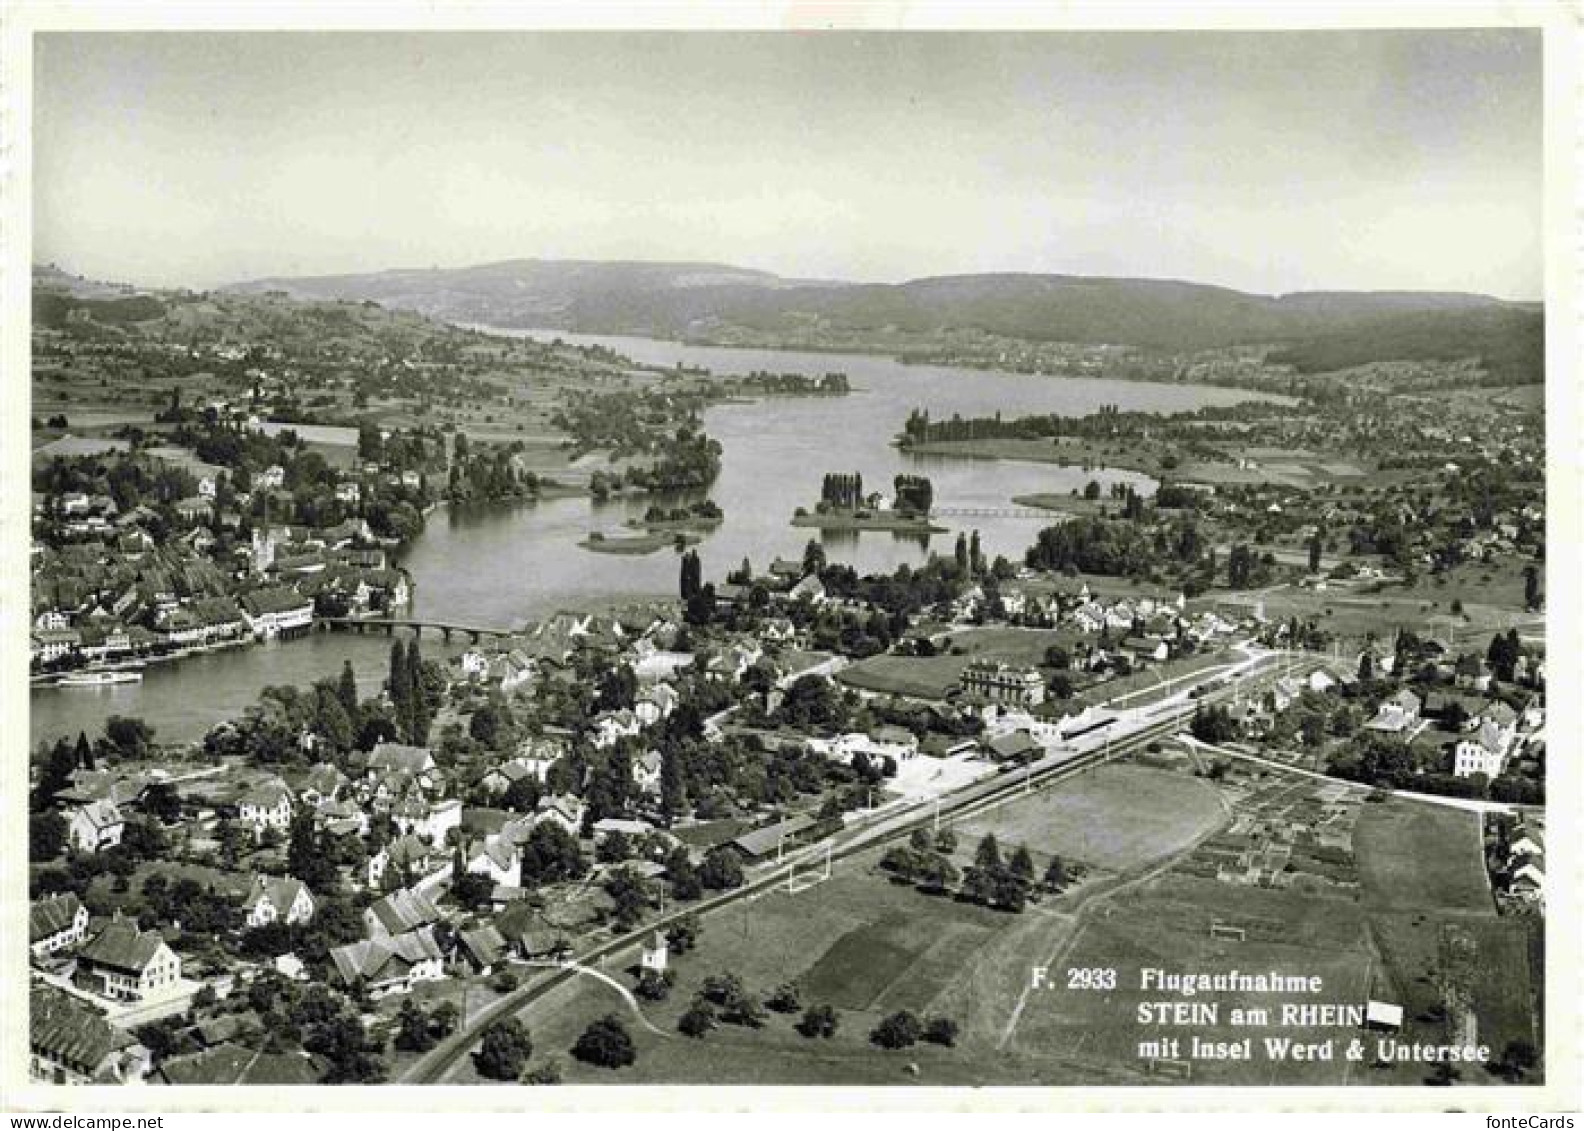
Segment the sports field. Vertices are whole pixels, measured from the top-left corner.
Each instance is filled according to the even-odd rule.
[[[678,982],[667,1002],[644,1005],[645,1015],[668,1035],[706,977],[729,971],[762,998],[786,981],[798,984],[803,1005],[830,1004],[840,1012],[840,1030],[833,1040],[810,1040],[795,1033],[796,1017],[771,1013],[760,1031],[723,1024],[700,1041],[677,1035],[662,1038],[630,1023],[639,1052],[637,1065],[616,1073],[593,1070],[570,1060],[565,1053],[588,1022],[612,1010],[630,1018],[630,1011],[613,990],[591,979],[556,992],[523,1015],[538,1047],[560,1058],[568,1082],[779,1083],[1124,1083],[1137,1076],[1130,1063],[1082,1064],[1035,1040],[1008,1051],[1000,1041],[1025,992],[1031,967],[1065,944],[1078,920],[1063,899],[1032,903],[1021,915],[994,911],[893,883],[877,870],[878,850],[838,864],[832,879],[791,896],[782,888],[706,920],[699,948],[675,961]],[[1047,800],[1038,794],[1007,809],[1019,832],[1008,840],[1027,839],[1041,864],[1051,850],[1083,859],[1081,839],[1071,832],[1078,820],[1097,821],[1109,806],[1106,822],[1132,830],[1126,838],[1093,841],[1094,867],[1109,870],[1144,866],[1216,826],[1222,814],[1213,792],[1195,778],[1120,764],[1083,775]],[[898,1053],[879,1050],[866,1037],[880,1019],[900,1009],[957,1020],[962,1034],[953,1050],[923,1044]],[[970,856],[980,828],[973,823],[959,829],[960,857]],[[471,1063],[463,1061],[450,1082],[474,1082]]]
[[[1110,871],[1125,871],[1182,850],[1215,828],[1226,816],[1213,786],[1191,776],[1138,765],[1112,763],[1080,775],[1056,787],[1008,803],[954,827],[968,856],[978,838],[992,832],[1005,847],[1026,844],[1040,866],[1053,854]]]

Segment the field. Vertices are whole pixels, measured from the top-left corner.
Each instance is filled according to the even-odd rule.
[[[1199,779],[1128,764],[1110,764],[1079,776],[1055,788],[1008,803],[954,827],[964,844],[965,854],[971,857],[972,845],[990,832],[1005,846],[1026,844],[1041,868],[1051,854],[1109,871],[1125,871],[1182,850],[1210,831],[1225,818],[1215,789]]]
[[[973,628],[951,635],[954,654],[925,657],[911,657],[886,654],[867,658],[845,668],[837,677],[840,682],[865,690],[931,699],[941,699],[957,683],[963,669],[974,659],[989,659],[1015,665],[1037,665],[1042,663],[1046,650],[1057,643],[1069,648],[1076,636],[1070,631],[1003,627],[999,628]]]
[[[665,1003],[644,1005],[646,1016],[668,1036],[658,1037],[633,1021],[629,1009],[611,989],[591,979],[557,990],[524,1014],[538,1048],[560,1060],[568,1083],[963,1083],[1052,1084],[1141,1082],[1131,1063],[1090,1063],[1071,1059],[1064,1045],[1025,1040],[1009,1050],[1001,1044],[1014,1016],[1023,1013],[1030,968],[1064,947],[1079,921],[1075,899],[1047,898],[1017,916],[925,894],[891,882],[876,870],[878,851],[838,864],[833,879],[793,896],[781,889],[706,920],[699,948],[674,962],[679,981]],[[1031,847],[1049,846],[1085,858],[1071,822],[1092,819],[1109,806],[1114,823],[1138,829],[1124,841],[1091,844],[1095,865],[1106,869],[1144,867],[1195,838],[1222,817],[1211,787],[1180,775],[1128,766],[1112,766],[1069,783],[1048,801],[1039,795],[1005,809]],[[771,1013],[760,1031],[724,1024],[698,1042],[676,1033],[675,1024],[706,976],[734,972],[751,992],[764,996],[784,982],[797,983],[803,1005],[830,1003],[840,1012],[840,1030],[833,1040],[812,1040],[795,1033],[796,1016]],[[638,1064],[617,1074],[580,1065],[565,1054],[586,1024],[609,1011],[623,1015],[638,1047]],[[882,1051],[866,1039],[877,1021],[899,1009],[956,1019],[962,1031],[955,1049],[922,1044],[899,1052]],[[959,856],[966,860],[976,842],[975,825],[960,828]],[[450,1082],[476,1082],[471,1064],[464,1060]],[[610,963],[609,972],[630,980],[630,957]]]
[[[1284,1036],[1309,1041],[1338,1037],[1343,1045],[1357,1030],[1281,1025],[1279,1006],[1299,1002],[1360,1003],[1366,996],[1373,966],[1363,917],[1350,904],[1275,891],[1250,891],[1172,873],[1107,905],[1084,922],[1052,971],[1053,988],[1032,989],[1016,1024],[1004,1036],[1009,1053],[1061,1048],[1093,1065],[1127,1065],[1141,1074],[1140,1082],[1168,1082],[1174,1077],[1146,1075],[1150,1060],[1139,1043],[1175,1035],[1183,1049],[1174,1059],[1186,1059],[1190,1035],[1205,1041],[1233,1041],[1252,1036],[1255,1052],[1249,1061],[1195,1059],[1185,1083],[1264,1085],[1340,1084],[1348,1080],[1349,1066],[1340,1054],[1331,1062],[1298,1063],[1271,1060],[1263,1049],[1263,1038]],[[1324,991],[1317,995],[1217,992],[1185,999],[1143,986],[1141,972],[1145,967],[1174,972],[1221,972],[1233,969],[1321,977]],[[1140,1001],[1188,1001],[1219,1006],[1215,1020],[1167,1027],[1142,1022],[1135,1013]],[[1117,989],[1109,993],[1069,987],[1064,973],[1070,969],[1115,969]],[[1269,1026],[1232,1025],[1232,1009],[1263,1008],[1271,1010]],[[1215,920],[1244,927],[1246,939],[1240,942],[1213,937],[1210,928]]]
[[[1371,911],[1371,929],[1381,954],[1388,998],[1401,1003],[1423,1040],[1440,1039],[1444,1029],[1439,1013],[1442,997],[1435,974],[1441,962],[1442,943],[1449,931],[1473,941],[1477,976],[1471,988],[1478,1040],[1499,1054],[1509,1041],[1522,1038],[1542,1047],[1536,991],[1545,978],[1543,968],[1535,968],[1528,932],[1538,927],[1524,920],[1497,916],[1482,863],[1479,824],[1474,815],[1445,807],[1397,800],[1363,806],[1354,837],[1366,905]],[[1488,1079],[1482,1069],[1463,1069],[1465,1082]]]
[[[1479,821],[1473,813],[1426,803],[1392,801],[1364,806],[1355,828],[1354,839],[1365,899],[1371,906],[1396,910],[1423,908],[1494,913],[1494,907],[1482,860]]]

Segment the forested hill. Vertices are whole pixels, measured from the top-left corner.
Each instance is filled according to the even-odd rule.
[[[762,342],[816,340],[826,331],[834,345],[872,334],[890,341],[914,338],[923,343],[948,333],[975,332],[1022,340],[1113,344],[1175,352],[1251,343],[1280,343],[1293,363],[1307,372],[1370,361],[1480,356],[1509,383],[1538,380],[1544,314],[1533,304],[1510,303],[1480,295],[1415,292],[1320,292],[1267,296],[1183,281],[1020,274],[945,276],[892,284],[805,282],[719,264],[515,260],[467,268],[387,271],[370,274],[268,279],[236,284],[232,289],[251,292],[278,290],[303,298],[369,300],[457,322],[725,341],[745,333]]]

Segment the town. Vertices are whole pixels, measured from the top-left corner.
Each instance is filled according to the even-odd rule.
[[[342,472],[246,406],[212,403],[192,414],[171,396],[166,446],[76,453],[49,439],[36,451],[35,663],[43,679],[113,678],[134,663],[336,625],[395,632],[378,693],[362,695],[352,664],[311,686],[266,688],[243,716],[217,720],[200,743],[170,744],[135,716],[39,746],[32,770],[33,1071],[53,1081],[257,1084],[434,1080],[467,1050],[478,1077],[553,1082],[578,1065],[621,1067],[650,1025],[638,1002],[663,1000],[733,899],[779,883],[828,882],[835,849],[889,880],[1006,914],[1104,889],[1106,868],[1082,849],[1037,865],[1028,845],[957,835],[984,808],[1115,760],[1186,769],[1223,789],[1247,776],[1334,783],[1335,797],[1469,800],[1503,922],[1539,923],[1544,905],[1545,648],[1536,633],[1543,523],[1541,428],[1513,407],[1506,432],[1420,423],[1411,396],[1375,410],[1404,473],[1384,480],[1225,481],[1201,471],[1142,495],[1129,488],[1023,501],[1052,515],[1019,562],[986,559],[976,530],[920,567],[861,577],[812,540],[799,561],[776,558],[707,579],[697,547],[682,554],[674,599],[558,614],[426,655],[399,552],[403,510],[421,513],[463,458],[527,479],[517,456],[454,433],[362,428],[356,460]],[[1253,405],[1240,447],[1213,438],[1231,412],[936,424],[915,413],[903,438],[938,450],[1006,435],[1138,444],[1167,461],[1179,447],[1214,470],[1248,451],[1323,444],[1344,461],[1356,413],[1307,400],[1286,411]],[[1351,835],[1315,841],[1240,818],[1181,864],[1221,886],[1357,885]],[[545,971],[596,969],[625,950],[636,955],[629,1011],[595,1017],[562,1055],[539,1055],[511,1006],[555,991]],[[789,982],[761,1001],[737,982],[706,981],[676,1030],[699,1041],[719,1023],[762,1027],[766,1008],[801,1013],[800,1032],[834,1033],[839,1010]],[[898,476],[894,498],[832,470],[820,506],[927,517],[939,506],[928,476]],[[876,1025],[875,1046],[954,1045],[960,1021],[901,1012]],[[1433,1005],[1444,1024],[1473,1025],[1475,991],[1462,983]],[[621,417],[596,394],[567,426],[574,435]],[[1515,1037],[1502,1071],[1534,1072],[1533,1045]],[[654,525],[698,518],[654,508]]]

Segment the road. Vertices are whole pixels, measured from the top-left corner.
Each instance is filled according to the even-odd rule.
[[[785,882],[794,868],[830,858],[833,864],[941,820],[958,820],[978,814],[1038,788],[1045,788],[1177,733],[1198,704],[1217,702],[1239,694],[1243,685],[1231,680],[1226,685],[1193,699],[1186,690],[1146,709],[1117,711],[1109,722],[1020,769],[977,782],[933,801],[920,801],[900,811],[850,829],[756,870],[743,886],[690,904],[623,934],[590,947],[545,978],[520,987],[480,1013],[415,1062],[397,1079],[400,1084],[440,1083],[493,1022],[512,1016],[587,968],[638,946],[644,938],[688,916],[703,918],[766,893]],[[1284,654],[1244,648],[1250,658],[1234,666],[1239,677],[1284,658]],[[1227,679],[1225,668],[1205,673],[1205,679]]]

